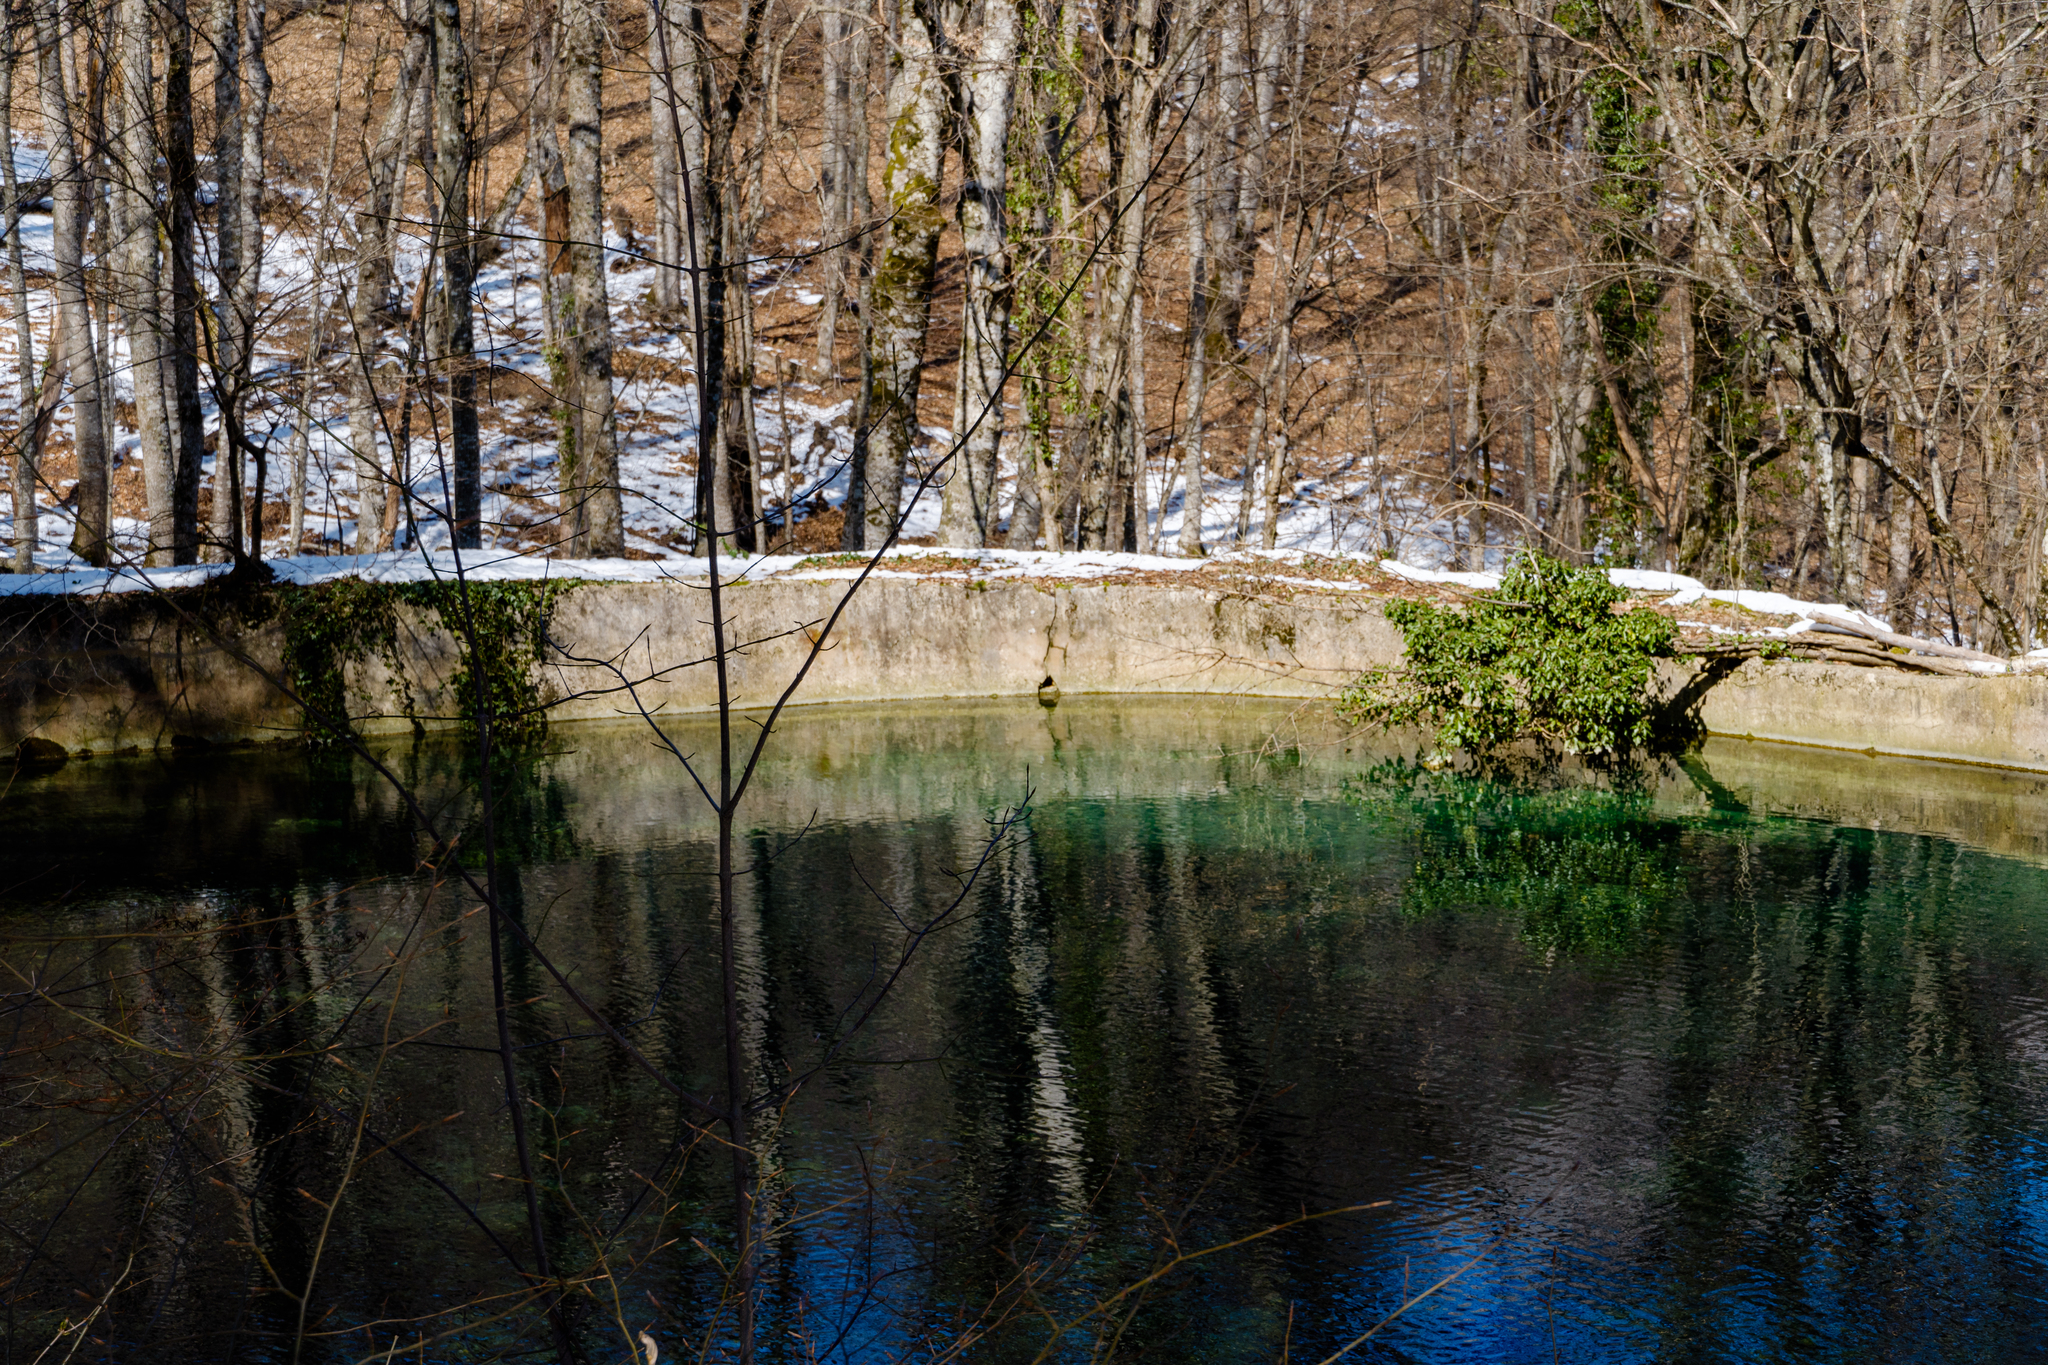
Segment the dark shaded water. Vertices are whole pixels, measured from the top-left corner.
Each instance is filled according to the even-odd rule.
[[[1346,1204],[1381,1206],[1288,1228],[1163,1280],[1114,1340],[1116,1359],[1318,1362],[1445,1275],[1462,1274],[1361,1345],[1353,1359],[1430,1361],[1955,1361],[2048,1358],[2043,1116],[2048,1107],[2048,872],[1957,838],[1769,815],[1771,778],[1734,749],[1621,789],[1566,777],[1520,784],[1414,772],[1369,752],[1266,744],[1285,712],[1176,700],[805,713],[781,736],[744,834],[743,1011],[757,1085],[804,1073],[903,938],[899,920],[945,904],[999,808],[1033,792],[1031,810],[865,1031],[770,1122],[766,1307],[772,1359],[930,1357],[1035,1254],[1049,1267],[1038,1304],[974,1346],[969,1359],[1032,1359],[1046,1330],[1148,1273],[1170,1240],[1190,1251]],[[460,1327],[403,1359],[551,1358],[518,1317],[493,1322],[511,1280],[491,1235],[524,1255],[524,1202],[507,1136],[483,938],[466,898],[419,866],[421,848],[392,794],[348,762],[247,756],[73,767],[14,784],[0,805],[7,1106],[0,1116],[7,1361],[27,1361],[100,1303],[71,1360],[289,1360],[307,1282],[303,1360],[347,1360]],[[549,758],[508,769],[499,823],[508,900],[574,981],[672,1075],[707,1092],[722,1084],[709,828],[676,773],[631,731],[562,731]],[[689,1145],[681,1109],[563,1005],[535,962],[508,960],[551,1259],[582,1278],[572,1315],[595,1360],[622,1357],[618,1324],[655,1324],[671,1359],[698,1345],[719,1290],[726,1166],[712,1144]],[[469,775],[452,748],[395,755],[428,806],[478,840]],[[2047,806],[2035,783],[1974,778],[2002,844]],[[1904,765],[1857,776],[1875,810],[1943,770]],[[1092,1319],[1059,1352],[1078,1361],[1105,1344]]]

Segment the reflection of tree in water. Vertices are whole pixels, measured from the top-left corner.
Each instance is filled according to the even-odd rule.
[[[1551,953],[1612,953],[1630,947],[1684,886],[1677,845],[1683,826],[1653,812],[1647,794],[1582,787],[1545,789],[1519,782],[1431,771],[1396,761],[1379,765],[1346,785],[1348,799],[1406,831],[1413,848],[1413,867],[1402,889],[1403,913],[1417,917],[1450,911],[1495,910],[1519,915],[1521,937],[1533,947]]]

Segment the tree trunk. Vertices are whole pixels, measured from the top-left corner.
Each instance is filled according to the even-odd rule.
[[[1586,428],[1598,402],[1598,388],[1593,372],[1600,363],[1597,340],[1590,336],[1583,301],[1583,287],[1569,278],[1560,284],[1552,312],[1558,335],[1559,361],[1551,427],[1552,477],[1551,513],[1552,533],[1566,557],[1580,563],[1587,562],[1587,513],[1585,480]]]
[[[226,449],[231,431],[239,446],[246,438],[242,405],[250,389],[264,251],[262,228],[265,189],[266,137],[272,84],[265,58],[267,17],[263,0],[248,0],[242,31],[242,72],[245,88],[241,113],[240,189],[236,198],[240,269],[234,288],[233,311],[239,333],[236,340],[233,397],[224,414],[221,448]],[[253,482],[247,497],[248,551],[251,558],[261,559],[268,438],[255,453]]]
[[[234,305],[242,269],[241,198],[244,183],[242,173],[241,0],[213,0],[214,103],[215,271],[217,283],[210,359],[214,370],[213,386],[220,419],[216,440],[212,504],[209,517],[209,560],[239,557],[242,456],[232,437],[240,431],[233,415],[239,403],[236,379],[242,369],[239,343],[242,331],[235,318]]]
[[[200,401],[199,371],[202,300],[194,261],[198,210],[192,93],[192,29],[186,0],[164,0],[166,40],[165,121],[162,144],[167,180],[167,228],[164,247],[168,267],[164,305],[170,319],[169,350],[163,361],[176,462],[173,477],[173,563],[197,563],[201,552],[199,500],[204,460],[203,412]]]
[[[651,186],[655,211],[654,251],[656,260],[653,296],[657,313],[668,318],[681,318],[686,303],[684,226],[680,194],[680,153],[676,135],[681,123],[677,106],[682,97],[677,81],[673,54],[687,38],[675,22],[666,0],[649,0],[649,97],[651,152]]]
[[[1113,192],[1106,207],[1112,216],[1098,333],[1101,349],[1091,362],[1091,418],[1082,449],[1082,496],[1076,548],[1125,549],[1134,543],[1133,482],[1143,454],[1144,358],[1140,288],[1148,220],[1152,148],[1161,113],[1163,85],[1170,77],[1158,55],[1159,0],[1134,0],[1116,13],[1111,50],[1121,55],[1103,110],[1110,129]],[[1197,31],[1202,21],[1191,16]]]
[[[36,33],[40,62],[40,91],[54,207],[52,225],[57,329],[65,349],[64,366],[73,381],[74,441],[77,463],[76,526],[71,549],[89,563],[105,565],[111,556],[108,452],[105,446],[99,369],[86,293],[83,261],[89,187],[79,160],[63,67],[62,21],[57,0],[40,0],[36,9]]]
[[[820,204],[825,276],[816,347],[816,372],[827,379],[835,373],[838,324],[842,308],[860,292],[860,264],[865,258],[864,239],[856,239],[868,217],[868,95],[870,34],[863,18],[842,8],[830,8],[823,13],[823,85],[825,142],[821,151]]]
[[[956,462],[947,479],[939,538],[942,545],[987,546],[998,521],[997,476],[1003,421],[1002,398],[1015,284],[1008,247],[1006,213],[1009,127],[1015,100],[1016,64],[1023,23],[1014,2],[995,0],[985,6],[980,51],[957,86],[962,106],[955,113],[963,135],[963,182],[959,210],[966,265],[961,356],[957,375],[954,426]]]
[[[889,212],[879,258],[869,287],[869,346],[873,357],[868,399],[870,432],[864,481],[861,549],[878,549],[897,534],[905,462],[919,435],[918,397],[929,324],[930,299],[943,216],[939,205],[944,146],[943,87],[937,65],[937,36],[927,24],[926,14],[909,0],[896,0],[898,35],[890,56],[891,70],[885,114],[888,139],[883,181]]]
[[[689,39],[671,58],[679,69],[685,98],[679,111],[686,213],[684,227],[689,260],[696,277],[689,286],[694,360],[699,396],[699,433],[692,540],[694,553],[706,553],[707,538],[731,534],[729,488],[723,431],[726,414],[727,305],[728,283],[722,175],[729,139],[715,78],[703,6],[693,1],[684,7]]]
[[[6,197],[6,234],[8,254],[8,284],[16,331],[17,361],[22,420],[12,444],[11,489],[14,530],[11,565],[15,573],[32,573],[39,525],[38,475],[27,427],[39,406],[33,331],[31,325],[20,226],[21,208],[14,159],[10,154],[0,161]],[[18,59],[15,11],[10,4],[0,19],[5,25],[5,47],[0,52],[0,148],[12,149],[14,76]]]
[[[1289,443],[1285,425],[1287,400],[1291,379],[1291,321],[1283,320],[1273,345],[1273,352],[1259,396],[1252,439],[1261,448],[1269,430],[1274,430],[1274,451],[1267,468],[1262,535],[1262,547],[1269,550],[1276,548],[1282,500],[1291,485],[1289,466]],[[1246,465],[1247,496],[1261,450],[1248,445]]]
[[[1211,289],[1210,226],[1210,168],[1208,163],[1203,92],[1207,71],[1188,78],[1191,112],[1183,132],[1189,169],[1186,226],[1190,279],[1185,387],[1186,413],[1182,452],[1183,519],[1179,536],[1179,553],[1193,558],[1204,554],[1202,523],[1204,498],[1204,414],[1211,329],[1218,314]],[[1161,517],[1165,512],[1165,496],[1170,489],[1162,490]],[[1225,68],[1231,64],[1226,40]],[[1226,70],[1226,92],[1233,83]]]
[[[962,151],[964,179],[959,202],[965,269],[962,338],[954,429],[956,461],[946,483],[938,541],[943,545],[988,546],[999,522],[998,477],[1009,332],[1016,287],[1007,226],[1009,132],[1014,106],[1022,19],[1016,0],[984,0],[981,43],[971,71],[958,83],[964,106],[956,112],[965,139]]]
[[[110,177],[120,313],[130,346],[137,426],[149,521],[148,564],[170,565],[176,540],[176,458],[164,358],[171,337],[158,284],[161,258],[154,190],[157,160],[151,10],[147,0],[121,0],[116,19],[121,64],[112,150],[118,164]]]
[[[390,549],[387,497],[395,502],[403,496],[380,453],[379,440],[384,410],[376,385],[381,333],[393,306],[390,294],[392,274],[388,224],[395,211],[399,166],[429,44],[415,13],[408,13],[409,36],[400,56],[391,100],[370,157],[363,208],[353,218],[358,247],[351,315],[354,356],[350,370],[348,423],[357,487],[356,553],[370,553]]]
[[[602,66],[605,20],[597,0],[563,0],[563,69],[568,138],[565,160],[573,308],[563,348],[570,366],[569,402],[574,416],[573,470],[565,459],[563,491],[576,491],[570,525],[572,554],[589,557],[615,557],[623,552],[622,507],[618,479],[611,334],[603,239]]]
[[[287,555],[299,555],[303,546],[311,430],[329,309],[328,297],[324,293],[331,256],[326,233],[323,229],[314,253],[311,313],[291,449]],[[319,203],[330,204],[350,37],[350,24],[345,16],[339,44],[328,139],[323,161]]]
[[[473,324],[474,251],[469,180],[475,150],[471,122],[471,74],[458,0],[429,0],[433,18],[435,190],[441,309],[444,322],[443,363],[449,402],[449,450],[454,544],[463,549],[482,545],[482,499]]]

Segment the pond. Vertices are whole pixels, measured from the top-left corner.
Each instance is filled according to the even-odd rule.
[[[2047,1346],[2048,794],[2037,778],[1731,744],[1635,772],[1434,773],[1277,703],[1073,699],[800,710],[778,732],[739,827],[738,1007],[761,1166],[763,1359],[1322,1361],[1371,1330],[1346,1359],[1387,1361],[1942,1361],[2037,1358]],[[534,1260],[492,1009],[488,923],[383,778],[360,759],[244,752],[87,763],[14,777],[0,801],[0,1035],[8,1046],[0,1137],[5,1360],[284,1361],[555,1359],[512,1263]],[[584,726],[492,771],[500,895],[557,968],[652,1065],[699,1095],[725,1086],[713,826],[680,769],[635,727]],[[571,1004],[542,962],[507,939],[508,1022],[534,1160],[533,1203],[578,1351],[609,1363],[648,1327],[669,1359],[723,1358],[732,1171],[719,1137]],[[380,750],[391,777],[480,858],[480,781],[455,742]],[[910,934],[958,901],[869,1014]],[[694,720],[675,730],[684,751],[711,751],[716,733]]]

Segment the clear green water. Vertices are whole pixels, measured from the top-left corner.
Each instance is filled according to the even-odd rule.
[[[1192,1250],[1334,1206],[1384,1204],[1275,1234],[1167,1279],[1115,1343],[1115,1359],[1317,1362],[1444,1275],[1464,1273],[1381,1331],[1353,1359],[1423,1361],[1964,1361],[2048,1358],[2042,1120],[2048,1101],[2048,878],[2031,851],[2039,784],[1900,764],[1841,777],[1830,808],[1940,825],[1959,838],[1762,813],[1811,801],[1819,765],[1771,773],[1734,747],[1619,792],[1570,777],[1508,783],[1417,772],[1296,736],[1284,710],[1172,700],[805,712],[781,734],[745,828],[741,961],[751,1070],[762,1086],[802,1072],[902,935],[897,921],[951,899],[996,810],[1032,794],[1030,811],[855,1045],[803,1087],[762,1142],[775,1235],[764,1268],[770,1359],[920,1357],[995,1294],[1020,1256],[1072,1251],[1042,1306],[1069,1317],[1155,1266],[1167,1233]],[[398,802],[359,765],[286,754],[83,765],[15,782],[0,804],[6,1068],[0,1169],[7,1362],[34,1360],[67,1316],[106,1304],[72,1360],[287,1361],[317,1247],[304,1360],[355,1360],[419,1333],[463,1329],[402,1360],[552,1359],[546,1341],[474,1301],[509,1284],[484,1228],[522,1248],[481,933],[463,897],[428,873]],[[572,977],[672,1075],[707,1091],[721,1083],[708,823],[674,770],[630,729],[559,731],[549,756],[505,769],[499,822],[509,900]],[[654,1324],[670,1358],[687,1358],[717,1292],[726,1166],[701,1145],[680,1157],[681,1112],[513,952],[509,965],[553,1259],[574,1271],[612,1264],[572,1308],[593,1360],[622,1358],[616,1323]],[[452,748],[393,755],[426,805],[476,835],[472,777]],[[1017,1319],[967,1358],[1027,1361],[1045,1340],[1041,1319]],[[323,1241],[325,1213],[360,1113],[372,1135]],[[1060,1357],[1085,1360],[1100,1342],[1081,1332]]]

